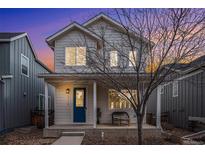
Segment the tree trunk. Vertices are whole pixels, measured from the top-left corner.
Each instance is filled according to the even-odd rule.
[[[137,115],[137,120],[138,134],[138,144],[141,145],[143,144],[143,138],[142,125],[143,119],[141,115]]]

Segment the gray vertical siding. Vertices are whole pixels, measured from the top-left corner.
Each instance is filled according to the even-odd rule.
[[[148,100],[147,107],[147,113],[151,113],[155,114],[157,109],[157,105],[156,107],[157,101],[156,103],[157,99],[156,100],[157,96],[157,90],[154,90],[150,96]]]
[[[181,80],[179,80],[178,90],[178,97],[172,97],[172,83],[169,84],[164,87],[164,94],[161,95],[161,112],[168,112],[169,114],[169,122],[173,124],[177,127],[186,128],[188,128],[188,118],[189,116],[200,117],[205,117],[205,71],[200,73],[192,76]],[[152,108],[156,108],[156,101],[157,99],[155,94],[152,94],[148,107],[148,111],[155,114],[157,112],[153,112]]]
[[[3,100],[4,96],[3,98],[4,95],[3,90],[4,86],[3,88],[4,85],[2,81],[0,81],[0,132],[3,131],[5,126],[4,125],[4,104]]]
[[[11,73],[9,71],[9,69],[10,71],[9,66],[10,68],[9,59],[10,54],[9,49],[10,51],[9,47],[9,43],[5,43],[7,42],[4,43],[0,43],[0,75],[7,74]]]
[[[7,48],[11,50],[7,52],[10,53],[10,54],[9,59],[9,72],[5,72],[0,75],[6,74],[10,73],[9,74],[13,75],[13,78],[4,80],[5,84],[4,85],[4,94],[5,116],[5,124],[6,128],[12,128],[21,126],[28,125],[31,123],[31,119],[30,115],[31,110],[35,108],[37,106],[39,93],[44,94],[44,83],[43,79],[40,79],[37,77],[38,73],[44,73],[48,72],[47,70],[38,63],[36,61],[34,55],[26,37],[24,37],[11,42],[10,43]],[[29,77],[27,77],[21,74],[21,54],[23,54],[29,58]],[[49,93],[52,97],[53,98],[53,87],[49,86]],[[52,100],[53,103],[53,99]]]

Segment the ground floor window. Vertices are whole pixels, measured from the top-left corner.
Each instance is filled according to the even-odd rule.
[[[45,108],[45,95],[43,94],[39,94],[38,103],[37,109],[40,110],[44,110]],[[51,101],[51,96],[48,96],[48,109],[51,109],[52,108],[51,104],[52,106]]]
[[[109,109],[127,109],[131,108],[131,104],[130,103],[126,98],[125,96],[113,89],[109,89],[108,96]],[[132,95],[136,102],[137,98],[137,94],[136,90],[131,90]],[[127,91],[129,90],[122,90],[123,94],[124,94],[129,98],[131,98],[131,96],[129,92]]]

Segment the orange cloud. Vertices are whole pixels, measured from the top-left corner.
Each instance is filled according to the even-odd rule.
[[[37,53],[39,60],[49,68],[54,71],[54,56],[53,51],[48,48],[42,48],[44,49],[39,49],[37,52]]]

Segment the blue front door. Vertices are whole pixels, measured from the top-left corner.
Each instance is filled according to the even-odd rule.
[[[82,122],[80,123],[86,122],[86,100],[85,102],[86,98],[86,89],[84,88],[74,88],[74,120],[73,118],[74,122]]]

